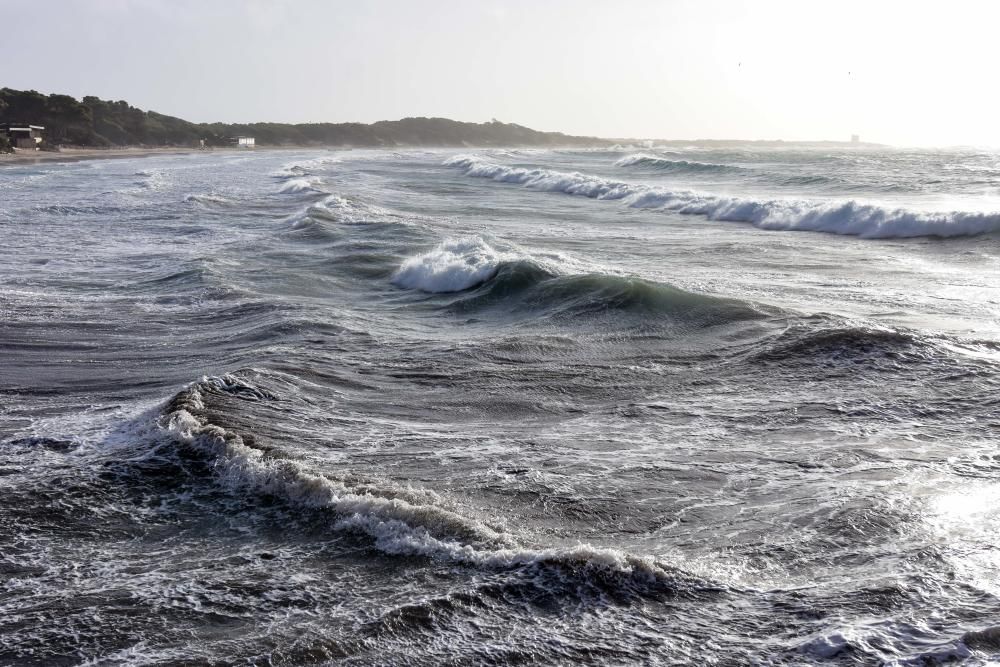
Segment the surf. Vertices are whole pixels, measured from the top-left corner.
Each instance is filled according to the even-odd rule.
[[[671,321],[674,325],[699,328],[770,318],[781,312],[777,309],[740,300],[700,294],[632,275],[601,272],[598,266],[588,265],[565,256],[537,253],[509,244],[490,243],[480,236],[446,239],[430,251],[407,258],[392,277],[392,282],[402,288],[453,297],[443,303],[454,313],[486,313],[493,311],[528,319],[591,318],[626,315],[650,322]]]
[[[615,166],[620,167],[646,168],[661,172],[678,173],[711,174],[740,173],[748,171],[739,166],[690,160],[671,159],[645,154],[632,154],[619,159],[615,162]]]
[[[279,400],[276,394],[238,373],[204,378],[186,387],[160,408],[135,421],[126,431],[151,443],[152,447],[178,447],[206,458],[215,482],[230,491],[274,498],[302,510],[330,512],[332,531],[365,534],[376,550],[391,556],[421,557],[487,570],[531,570],[584,580],[595,579],[628,589],[640,588],[648,592],[721,592],[725,586],[687,573],[673,565],[652,557],[584,544],[568,547],[535,547],[523,545],[511,535],[435,503],[436,493],[354,482],[346,476],[337,477],[308,468],[304,463],[287,458],[277,449],[259,447],[232,428],[216,423],[219,407],[210,410],[207,404],[212,395],[249,404]]]
[[[765,198],[717,195],[686,190],[672,190],[659,186],[629,183],[576,172],[563,172],[540,168],[531,169],[498,164],[473,156],[464,155],[450,158],[443,163],[461,170],[466,176],[516,184],[535,190],[581,196],[597,200],[619,200],[632,208],[660,210],[704,217],[713,221],[748,223],[762,230],[822,232],[871,239],[931,237],[948,238],[1000,233],[1000,212],[958,211],[924,211],[851,200],[824,200]]]

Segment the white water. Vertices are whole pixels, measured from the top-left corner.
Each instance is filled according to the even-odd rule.
[[[997,659],[996,444],[1000,302],[1000,246],[991,226],[997,157],[985,154],[646,146],[640,162],[634,150],[485,150],[452,160],[456,151],[218,153],[0,170],[0,316],[0,545],[6,594],[0,597],[0,663],[198,661],[440,664],[458,655],[489,663],[917,664],[953,659],[976,665]],[[771,234],[769,228],[822,231],[842,233]]]
[[[601,200],[620,200],[630,207],[659,209],[689,215],[704,216],[713,221],[746,222],[765,230],[825,232],[867,238],[958,237],[1000,232],[1000,211],[936,211],[917,210],[849,200],[813,200],[789,198],[762,199],[726,196],[687,190],[672,190],[665,187],[611,180],[578,172],[563,172],[539,168],[533,169],[502,165],[472,156],[459,156],[448,159],[444,164],[460,168],[468,176],[521,185],[536,190],[569,194]],[[618,164],[633,164],[632,157]]]

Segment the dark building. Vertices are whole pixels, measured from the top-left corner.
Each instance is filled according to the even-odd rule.
[[[38,150],[39,145],[42,141],[42,132],[45,127],[36,125],[24,124],[0,124],[0,132],[7,136],[11,145],[15,148],[30,150]]]

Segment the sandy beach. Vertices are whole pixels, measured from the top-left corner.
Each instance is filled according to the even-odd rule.
[[[10,154],[0,154],[0,166],[30,163],[53,162],[71,162],[95,159],[111,159],[149,156],[167,154],[184,154],[194,152],[198,149],[190,148],[123,148],[121,149],[63,149],[57,152],[43,151],[20,151]]]
[[[0,166],[48,162],[62,163],[98,159],[115,159],[145,157],[156,155],[185,154],[207,152],[196,148],[173,147],[153,148],[131,147],[133,148],[103,149],[86,148],[76,149],[63,149],[57,152],[41,151],[20,151],[9,154],[0,154]],[[214,148],[211,152],[237,152],[247,150],[234,147]],[[290,147],[258,147],[254,151],[281,149]]]

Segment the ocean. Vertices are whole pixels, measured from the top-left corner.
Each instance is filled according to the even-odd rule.
[[[5,166],[0,181],[0,665],[440,665],[444,664],[983,665],[1000,659],[1000,154],[971,150],[919,151],[868,146],[644,145],[588,150],[265,150]]]

